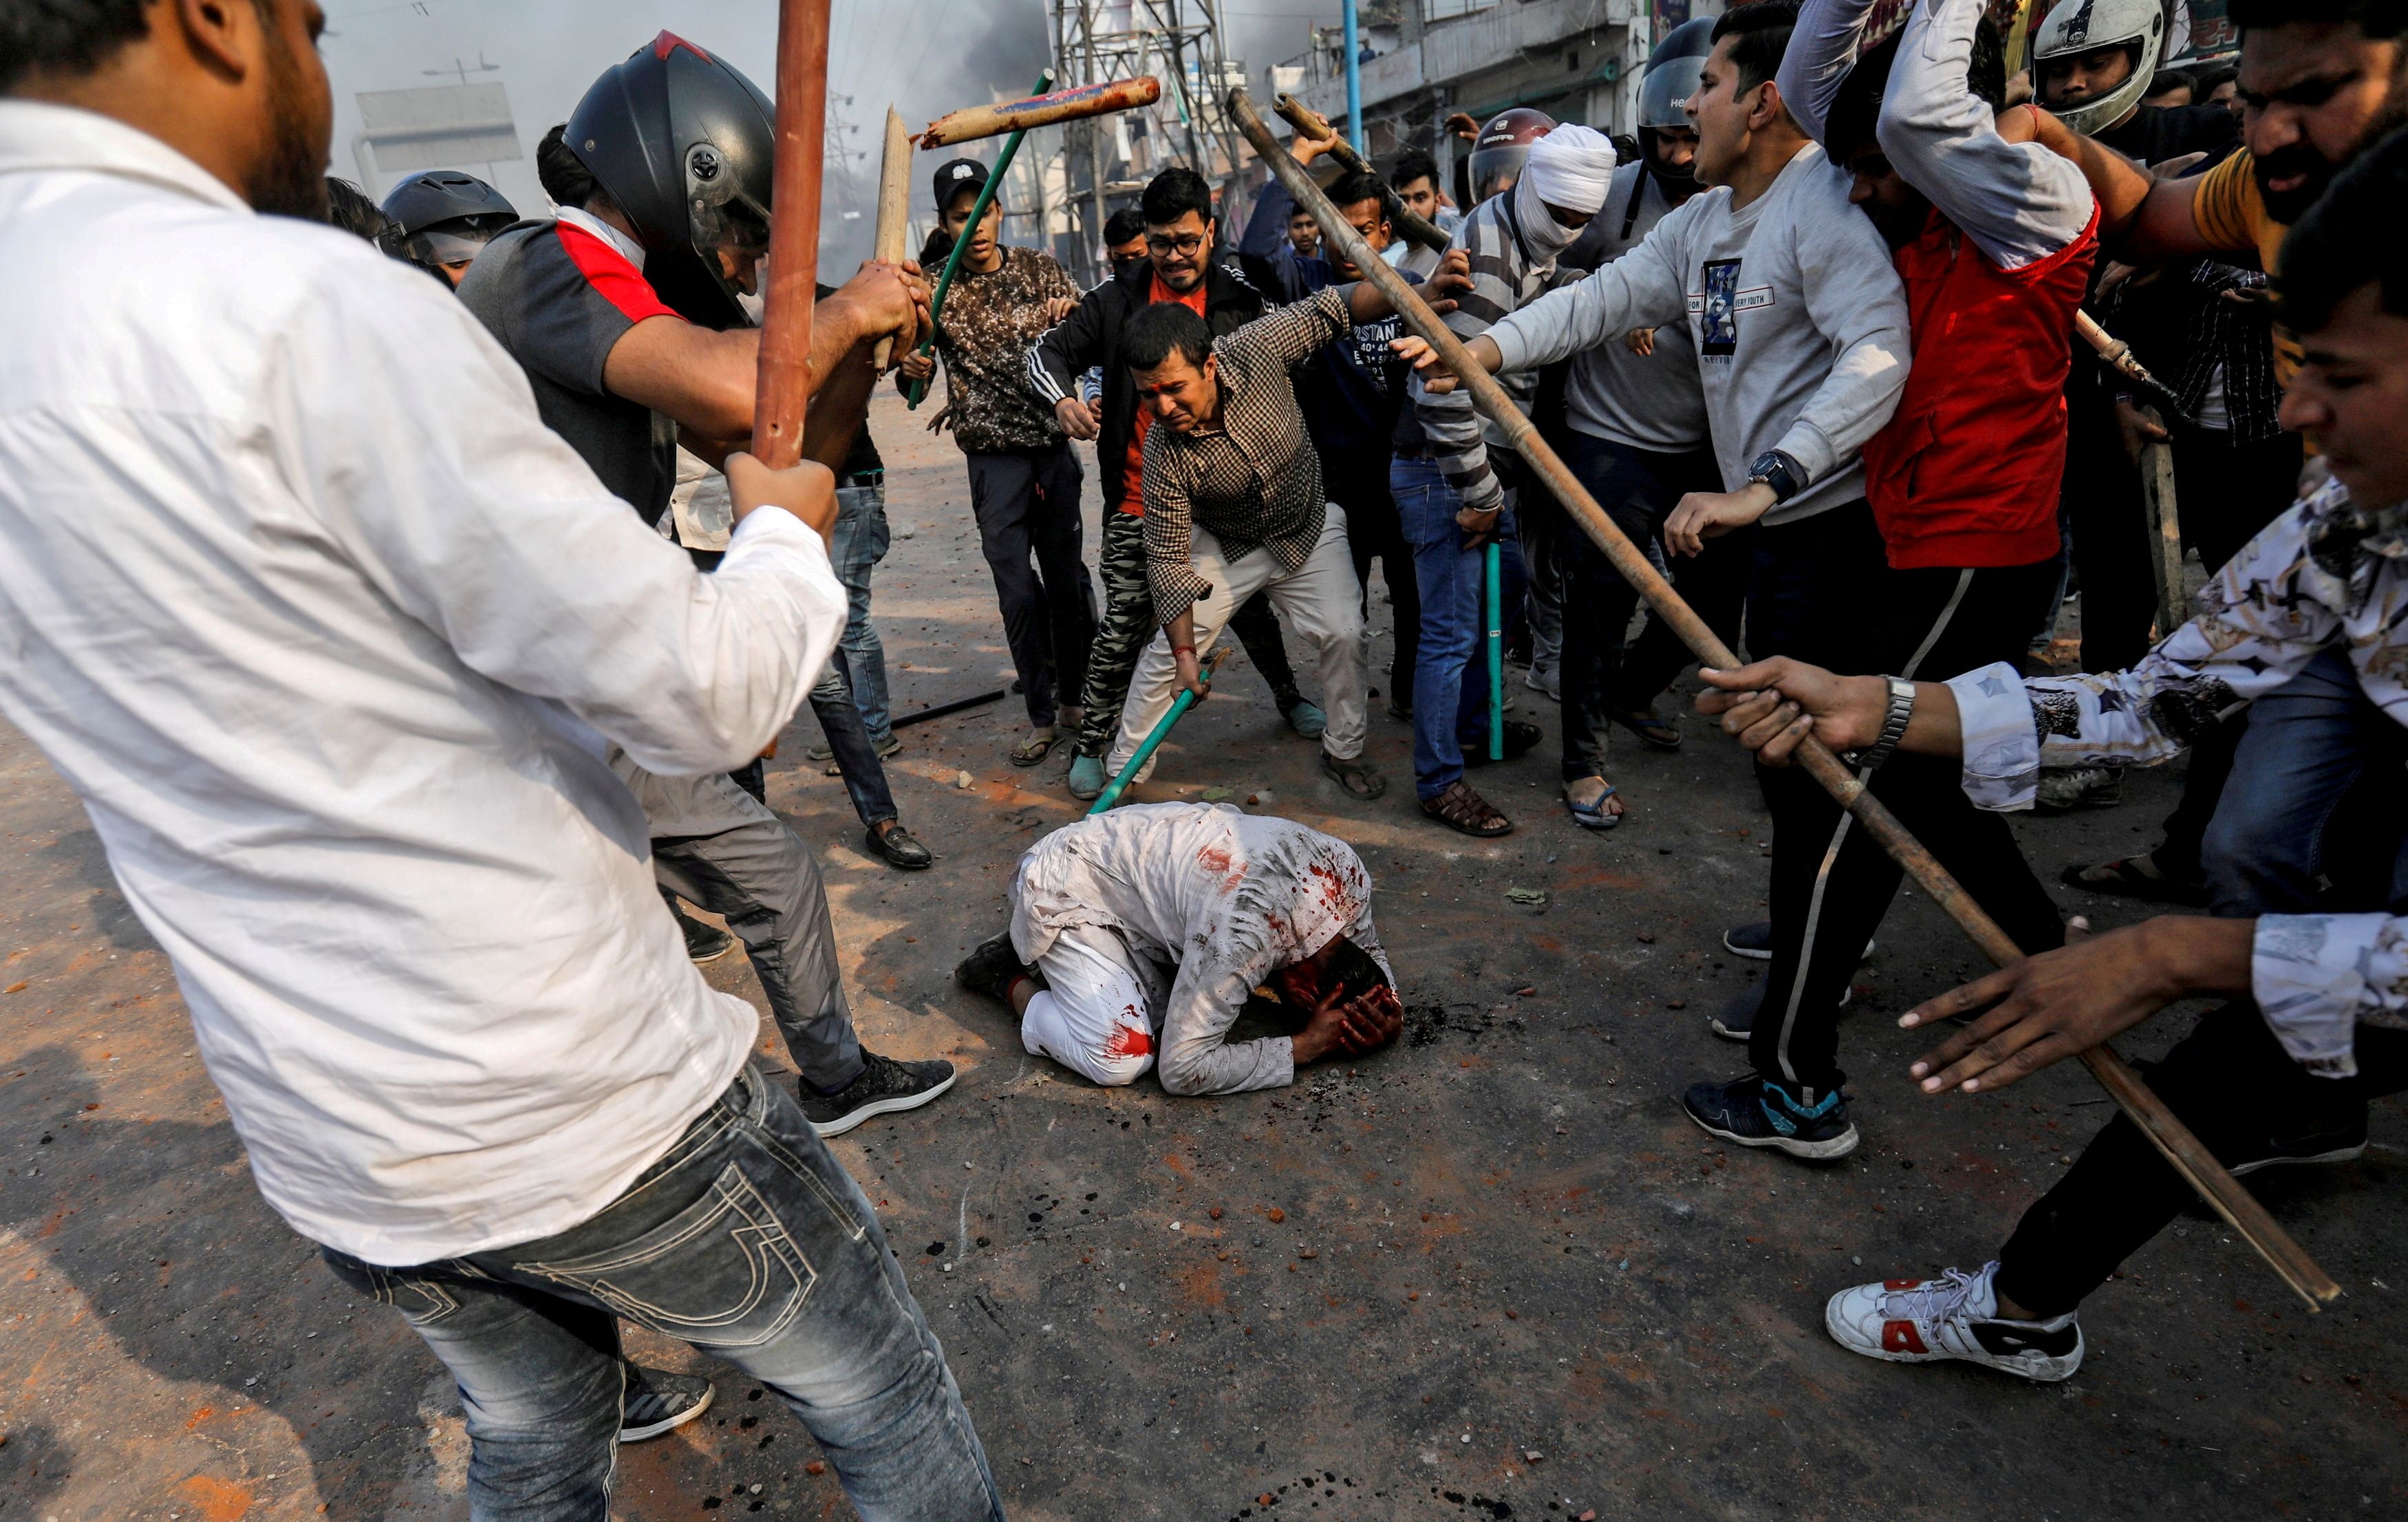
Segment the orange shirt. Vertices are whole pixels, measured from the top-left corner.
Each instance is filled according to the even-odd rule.
[[[1140,401],[1136,411],[1131,440],[1123,467],[1123,493],[1117,510],[1132,516],[1143,516],[1141,481],[1144,440],[1153,422],[1153,414]],[[1177,302],[1187,306],[1200,317],[1204,315],[1206,305],[1206,285],[1200,280],[1191,293],[1177,293],[1168,288],[1157,275],[1152,278],[1148,304]]]

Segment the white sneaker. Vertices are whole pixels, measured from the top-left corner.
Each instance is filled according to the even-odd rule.
[[[2039,1322],[1998,1318],[1993,1281],[1999,1264],[1994,1260],[1973,1276],[1951,1268],[1941,1280],[1887,1280],[1845,1289],[1829,1299],[1826,1314],[1827,1330],[1842,1346],[1869,1357],[1896,1362],[1970,1361],[2041,1383],[2071,1378],[2082,1362],[2086,1345],[2074,1312]]]

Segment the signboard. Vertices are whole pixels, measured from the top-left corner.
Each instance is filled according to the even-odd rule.
[[[373,190],[376,174],[397,175],[416,170],[521,160],[523,154],[502,83],[476,83],[358,93],[357,98],[364,129],[353,143],[364,183]]]

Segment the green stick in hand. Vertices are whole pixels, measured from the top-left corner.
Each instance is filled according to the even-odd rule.
[[[924,355],[934,351],[934,325],[940,317],[947,293],[956,275],[972,233],[981,224],[1025,134],[1025,130],[1014,130],[1007,136],[994,166],[974,203],[962,236],[956,238],[931,297],[932,332],[929,339],[921,345],[919,352]],[[925,396],[926,381],[915,380],[909,383],[908,407],[915,410]],[[1041,95],[1049,91],[1053,78],[1049,69],[1041,74],[1031,94]],[[940,218],[944,208],[938,208]]]
[[[1169,710],[1147,736],[1120,773],[1112,779],[1089,810],[1090,816],[1106,811],[1115,805],[1132,781],[1166,739],[1179,720],[1198,700],[1194,689],[1182,687]],[[1209,684],[1213,671],[1208,663],[1199,669],[1199,681]]]

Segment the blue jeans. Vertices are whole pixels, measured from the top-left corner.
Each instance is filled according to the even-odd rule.
[[[1441,795],[1464,775],[1463,746],[1485,742],[1488,724],[1489,689],[1482,608],[1485,551],[1462,549],[1462,533],[1454,520],[1461,500],[1427,458],[1398,457],[1390,464],[1390,483],[1406,540],[1412,551],[1422,612],[1412,696],[1416,795],[1425,801]],[[1519,610],[1525,587],[1520,555],[1514,549],[1514,515],[1510,505],[1498,525],[1507,547],[1502,560],[1504,607]]]
[[[2389,867],[2401,839],[2400,811],[2387,784],[2361,791],[2361,781],[2375,773],[2396,779],[2408,744],[2400,725],[2366,696],[2345,650],[2336,646],[2322,653],[2287,683],[2254,701],[2228,778],[2205,831],[2200,853],[2214,915],[2238,917],[2309,912],[2321,907],[2344,912],[2372,912],[2408,894],[2408,873],[2395,877]],[[2327,828],[2354,792],[2375,818],[2352,815],[2348,830]],[[2334,880],[2329,896],[2320,886],[2321,877]]]
[[[864,1522],[1001,1522],[1001,1498],[939,1343],[924,1322],[866,1198],[817,1138],[794,1098],[749,1066],[628,1190],[586,1222],[549,1239],[411,1268],[379,1268],[326,1248],[328,1266],[355,1290],[398,1309],[458,1381],[472,1444],[467,1484],[472,1522],[604,1522],[616,1456],[622,1386],[616,1317],[681,1340],[732,1364],[784,1399],[813,1434]]]
[[[846,657],[847,671],[840,673],[834,662],[813,696],[818,697],[849,674],[853,695],[869,740],[882,747],[891,739],[891,709],[882,645],[870,620],[871,571],[887,554],[892,540],[882,484],[840,486],[837,492],[838,510],[829,547],[832,568],[848,594],[848,620],[838,645]]]

